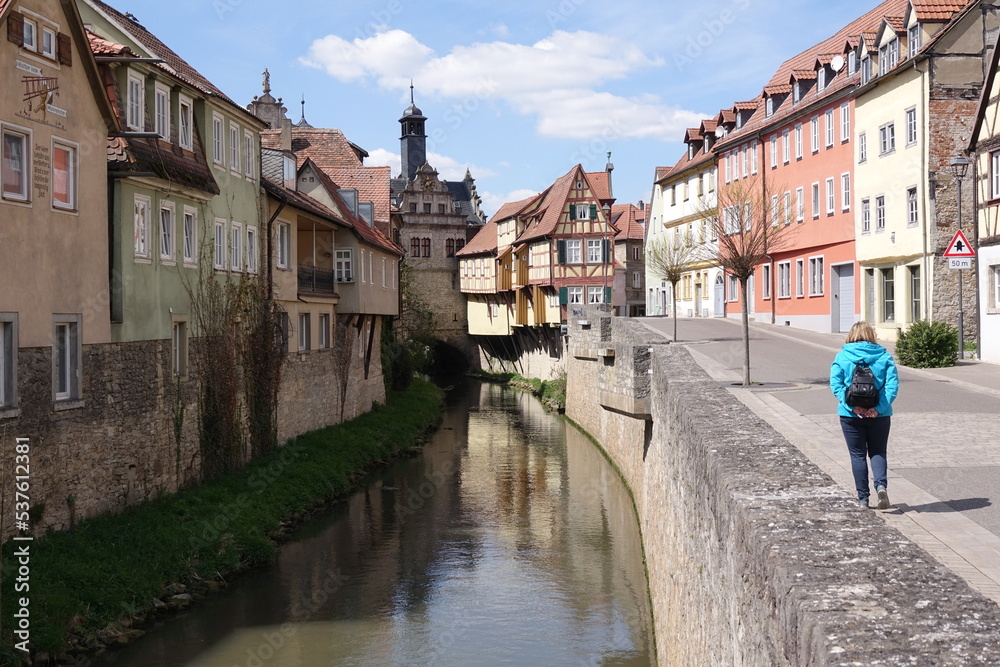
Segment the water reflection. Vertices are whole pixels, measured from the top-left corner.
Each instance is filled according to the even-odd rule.
[[[291,667],[322,665],[651,664],[650,617],[638,530],[628,494],[617,475],[593,444],[566,422],[546,412],[533,397],[495,385],[467,383],[452,392],[442,426],[420,456],[397,463],[373,480],[371,486],[303,528],[297,541],[283,546],[274,569],[244,578],[227,593],[205,601],[183,617],[170,620],[123,651],[99,662],[106,665],[218,667],[277,665]]]

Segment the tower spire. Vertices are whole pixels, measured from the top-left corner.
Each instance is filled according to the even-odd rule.
[[[411,76],[410,86],[411,96],[411,105],[415,105],[414,96],[414,89],[413,80]]]
[[[300,121],[296,125],[296,127],[304,127],[308,128],[313,127],[305,120],[304,110],[305,104],[304,93],[302,93],[301,102],[301,117]]]

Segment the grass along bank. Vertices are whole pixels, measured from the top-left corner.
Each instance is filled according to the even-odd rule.
[[[543,380],[536,378],[527,378],[516,373],[495,372],[482,370],[471,375],[484,381],[500,383],[526,391],[537,397],[545,406],[564,413],[566,405],[566,379],[565,372],[560,373],[559,377],[554,380]]]
[[[158,608],[188,604],[191,594],[213,589],[238,572],[273,561],[277,543],[307,511],[345,494],[362,474],[422,444],[424,435],[441,418],[443,391],[426,381],[416,379],[407,390],[390,395],[389,403],[351,421],[297,437],[272,455],[253,462],[241,471],[136,506],[121,514],[96,517],[81,522],[73,533],[53,533],[32,543],[30,592],[14,594],[17,564],[14,552],[19,543],[8,541],[3,548],[2,592],[3,646],[0,662],[13,665],[23,653],[15,651],[11,625],[17,597],[30,597],[31,651],[55,655],[91,650],[107,643],[131,638]]]

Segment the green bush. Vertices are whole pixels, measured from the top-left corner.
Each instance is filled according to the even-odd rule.
[[[956,328],[944,322],[935,322],[917,321],[906,331],[900,333],[895,349],[897,358],[900,364],[916,368],[933,368],[951,366],[955,364],[958,352],[958,333]]]

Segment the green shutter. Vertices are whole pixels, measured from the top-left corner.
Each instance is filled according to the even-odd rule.
[[[611,292],[612,288],[610,287],[605,287],[604,290],[604,303],[606,304],[610,304],[611,302]]]
[[[566,264],[566,240],[557,240],[557,264]]]
[[[602,239],[602,262],[607,264],[610,260],[610,241],[607,239]]]
[[[590,219],[593,220],[597,220],[597,204],[592,203],[591,205],[590,203]]]
[[[559,305],[567,305],[568,301],[568,287],[559,287]]]

